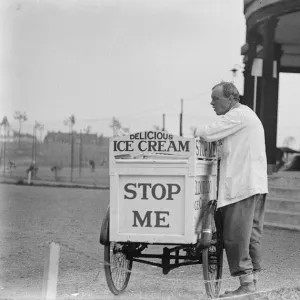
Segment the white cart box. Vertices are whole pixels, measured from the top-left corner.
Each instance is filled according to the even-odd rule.
[[[209,200],[215,200],[217,193],[217,148],[216,143],[208,143],[198,139],[175,136],[165,132],[153,131],[146,131],[119,137],[111,138],[110,143],[110,241],[127,242],[159,243],[164,244],[185,244],[196,243],[198,236],[196,229],[206,204]]]

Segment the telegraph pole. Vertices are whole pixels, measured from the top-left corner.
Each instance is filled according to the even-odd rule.
[[[4,137],[3,152],[4,152],[3,159],[3,174],[5,177],[6,167],[6,147],[7,131],[7,124],[4,124]]]
[[[165,114],[163,114],[163,124],[162,131],[165,131]]]
[[[180,136],[183,136],[182,127],[183,129],[183,99],[181,99],[181,106],[180,121],[180,128],[179,132]]]
[[[37,130],[40,124],[36,122],[35,129],[35,134],[34,138],[35,144],[35,150],[34,155],[35,153],[34,159],[35,163],[37,163],[37,159],[38,147],[37,132]]]
[[[6,144],[8,136],[9,124],[6,116],[5,116],[0,124],[0,135],[1,133],[1,127],[3,124],[3,131],[4,129],[3,138],[4,136],[3,145],[3,149],[1,148],[1,153],[3,151],[3,175],[5,175],[6,163]],[[0,164],[1,166],[2,155],[0,158]]]
[[[79,175],[81,178],[82,168],[82,133],[80,129],[80,141],[79,156]]]
[[[74,151],[74,132],[72,127],[71,138],[71,182],[73,182],[73,167]]]
[[[33,132],[32,147],[32,164],[35,160],[35,136],[36,124],[36,120],[35,123],[33,127]]]

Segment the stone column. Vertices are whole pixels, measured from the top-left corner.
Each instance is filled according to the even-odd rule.
[[[244,98],[242,103],[248,106],[252,109],[254,109],[255,77],[251,75],[252,67],[254,59],[260,57],[257,53],[257,46],[262,44],[262,40],[261,36],[254,31],[250,32],[247,32],[247,42],[248,46],[247,57],[247,62],[245,63],[244,78]],[[261,95],[260,91],[261,81],[261,77],[257,77],[256,96],[256,112],[259,116],[259,111]]]
[[[259,116],[263,124],[265,130],[266,146],[268,169],[269,175],[273,172],[276,161],[277,125],[278,99],[278,78],[273,78],[273,62],[275,59],[275,49],[276,49],[274,40],[275,36],[275,31],[277,23],[277,18],[270,18],[264,22],[263,27],[263,68],[260,91],[261,99],[259,106]]]
[[[256,41],[255,36],[253,33],[247,32],[246,41],[249,47],[247,53],[247,60],[245,64],[244,73],[244,92],[242,104],[249,106],[252,110],[253,108],[254,85],[254,78],[251,74],[252,64],[254,59],[256,55],[256,48],[257,44]]]

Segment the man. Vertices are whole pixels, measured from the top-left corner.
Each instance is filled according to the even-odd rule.
[[[231,275],[240,277],[240,287],[236,290],[227,292],[219,297],[223,298],[254,293],[256,289],[255,273],[261,271],[261,247],[260,242],[263,229],[265,197],[268,192],[267,169],[264,130],[262,124],[256,114],[248,107],[239,103],[239,92],[233,83],[222,82],[212,88],[211,104],[217,115],[221,116],[219,120],[211,124],[194,130],[195,135],[203,138],[208,141],[222,140],[219,147],[220,171],[218,206],[222,214],[224,244]]]

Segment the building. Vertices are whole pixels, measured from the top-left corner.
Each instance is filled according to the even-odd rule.
[[[48,132],[44,139],[45,143],[52,142],[69,143],[70,139],[70,133],[66,133],[58,131],[59,132],[50,131],[52,132]]]
[[[74,142],[75,144],[79,144],[81,139],[83,144],[96,144],[101,145],[105,141],[109,139],[105,137],[103,137],[103,135],[98,136],[97,134],[89,133],[85,133],[79,134],[81,133],[74,132]],[[59,132],[57,132],[52,131],[47,133],[44,140],[46,143],[53,142],[66,143],[70,143],[71,141],[71,133],[67,132],[68,133],[57,131]]]
[[[20,143],[32,143],[33,139],[33,135],[28,133],[23,133],[25,134],[21,133],[19,136],[19,132],[15,131],[13,131],[13,142],[19,142],[20,140]]]
[[[10,130],[5,131],[3,127],[1,127],[0,130],[0,142],[13,142],[14,140],[14,136]]]
[[[254,109],[264,125],[266,136],[266,148],[269,174],[273,172],[276,161],[277,130],[278,100],[278,90],[280,82],[280,73],[300,73],[300,0],[244,0],[244,13],[246,20],[246,43],[242,46],[241,53],[244,57],[245,70],[244,71],[244,92],[243,103]]]

